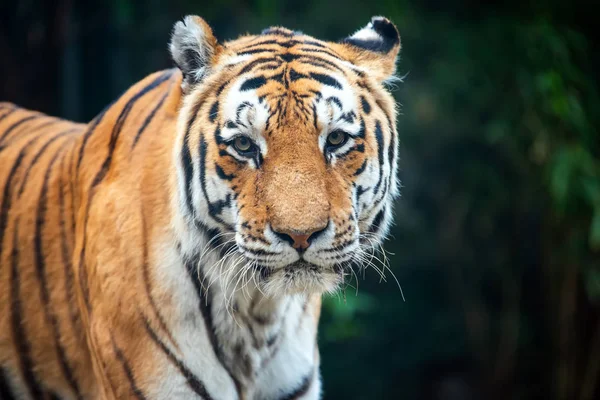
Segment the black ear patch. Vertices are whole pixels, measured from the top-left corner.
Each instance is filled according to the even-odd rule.
[[[357,32],[353,35],[343,40],[343,42],[366,50],[383,53],[387,53],[400,43],[400,35],[393,23],[386,18],[382,17],[373,17],[371,21],[368,25]]]

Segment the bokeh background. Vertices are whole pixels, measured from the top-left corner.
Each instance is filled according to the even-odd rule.
[[[208,20],[221,40],[281,24],[324,39],[339,40],[366,24],[373,14],[391,17],[401,32],[403,47],[398,69],[405,82],[396,84],[394,93],[401,107],[399,119],[402,195],[395,206],[396,224],[386,245],[390,266],[404,290],[405,301],[391,274],[384,283],[372,272],[344,292],[326,300],[319,336],[325,399],[432,399],[443,400],[510,399],[600,400],[600,137],[599,44],[593,2],[555,0],[521,1],[425,0],[332,0],[206,0],[0,1],[0,99],[79,121],[88,121],[123,90],[150,72],[172,66],[166,47],[173,22],[192,12]]]

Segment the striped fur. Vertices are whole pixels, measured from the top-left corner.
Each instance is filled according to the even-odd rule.
[[[324,42],[283,28],[269,28],[261,34],[219,44],[206,23],[198,17],[189,17],[175,26],[170,50],[179,69],[157,72],[138,82],[87,125],[53,118],[0,102],[0,302],[0,399],[318,399],[321,391],[316,335],[322,292],[335,291],[366,253],[384,239],[391,217],[391,203],[398,191],[396,176],[397,145],[394,102],[382,83],[392,75],[400,45],[396,28],[381,16],[341,43]]]

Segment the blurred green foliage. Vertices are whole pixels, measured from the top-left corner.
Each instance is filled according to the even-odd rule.
[[[485,4],[467,0],[409,2],[405,0],[360,1],[356,0],[253,1],[223,0],[218,2],[113,0],[109,2],[64,3],[64,8],[29,7],[24,3],[0,6],[0,47],[5,57],[0,66],[13,69],[1,83],[7,97],[26,106],[86,121],[134,81],[155,70],[170,66],[166,45],[173,22],[191,12],[209,20],[219,38],[228,39],[272,25],[287,26],[324,39],[337,40],[364,26],[372,15],[386,15],[398,25],[403,45],[397,74],[405,79],[393,89],[399,103],[400,173],[404,188],[395,208],[396,223],[386,244],[390,266],[403,288],[406,301],[390,273],[385,283],[372,270],[337,296],[325,299],[320,336],[325,399],[600,399],[600,115],[598,42],[593,36],[595,22],[588,22],[586,2],[497,2]],[[51,44],[34,34],[41,23],[45,32],[62,31]],[[41,63],[36,53],[54,45]],[[53,12],[69,14],[56,25]],[[33,97],[36,92],[47,93],[47,97]]]

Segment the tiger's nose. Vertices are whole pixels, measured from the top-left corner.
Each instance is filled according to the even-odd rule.
[[[299,252],[302,253],[309,247],[312,242],[326,230],[327,226],[323,228],[319,228],[308,231],[301,232],[293,231],[280,231],[273,229],[273,232],[281,239],[287,242],[295,249]]]

